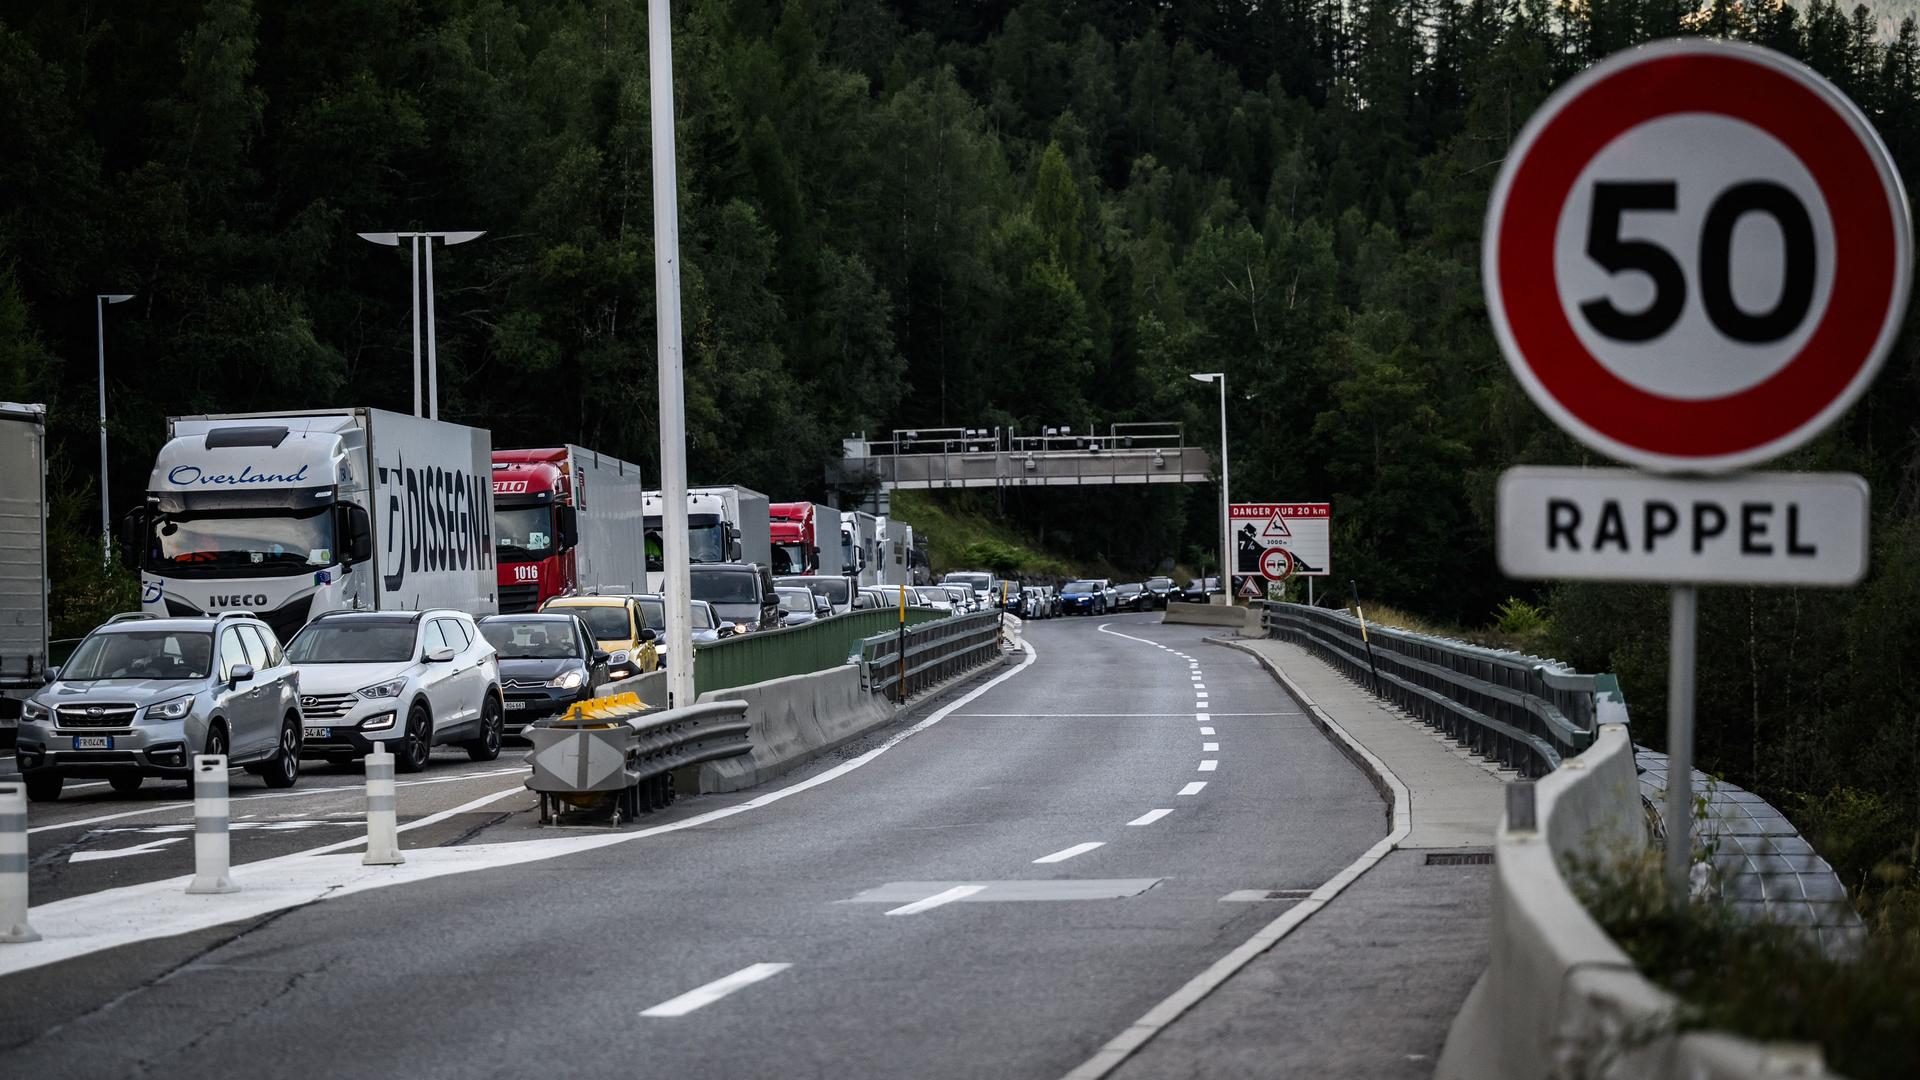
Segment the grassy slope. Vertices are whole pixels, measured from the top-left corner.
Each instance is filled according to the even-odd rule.
[[[988,511],[967,505],[967,501],[920,491],[897,491],[892,494],[892,514],[930,537],[928,551],[936,577],[950,571],[987,568],[983,554],[991,549],[1014,561],[1012,572],[1029,577],[1069,578],[1076,575],[1107,576],[1120,580],[1132,580],[1104,563],[1077,563],[1040,548],[1031,535]]]

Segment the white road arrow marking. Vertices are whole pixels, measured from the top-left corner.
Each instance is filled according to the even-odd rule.
[[[129,847],[102,851],[85,851],[72,853],[69,858],[69,863],[77,863],[121,858],[155,853],[163,847],[188,839],[183,836],[174,836]]]

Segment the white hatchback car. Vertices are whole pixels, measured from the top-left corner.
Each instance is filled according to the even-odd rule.
[[[303,755],[343,762],[367,755],[376,743],[387,743],[398,771],[415,772],[425,768],[434,745],[461,745],[476,762],[496,759],[503,735],[504,711],[496,654],[468,614],[447,608],[421,612],[331,612],[314,619],[287,645],[286,656],[298,671],[304,732]]]

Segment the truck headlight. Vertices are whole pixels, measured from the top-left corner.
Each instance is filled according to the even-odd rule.
[[[51,713],[48,708],[31,700],[23,702],[22,716],[22,722],[47,722],[51,717]]]
[[[192,694],[149,706],[145,711],[145,718],[152,720],[174,721],[186,717],[190,711],[194,701]]]
[[[578,689],[585,680],[584,673],[576,669],[567,672],[547,682],[548,687],[561,689]]]
[[[407,681],[404,677],[391,680],[360,689],[357,693],[362,697],[373,700],[386,699],[398,697],[403,691]]]

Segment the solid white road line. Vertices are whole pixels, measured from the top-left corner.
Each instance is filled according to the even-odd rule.
[[[517,793],[528,792],[522,783],[512,787],[480,797],[463,804],[399,825],[395,832],[404,832],[433,825],[452,817],[475,810]],[[367,836],[363,834],[342,841],[301,852],[306,855],[318,855],[353,847],[367,842]]]
[[[1151,824],[1172,813],[1172,808],[1159,808],[1150,811],[1140,817],[1128,822],[1128,826],[1143,826]]]
[[[1207,771],[1209,772],[1217,770],[1218,763],[1216,759],[1203,759],[1198,766],[1198,771]]]
[[[916,914],[967,898],[985,890],[986,885],[964,885],[953,887],[935,895],[883,912],[889,916]]]
[[[1200,729],[1200,734],[1205,735],[1213,735],[1216,733],[1214,728],[1209,726],[1202,726]],[[1220,714],[1223,715],[1233,715],[1231,714]]]
[[[1187,784],[1182,788],[1178,794],[1182,796],[1198,795],[1207,785],[1206,781],[1195,781]]]
[[[1034,864],[1048,864],[1061,862],[1104,846],[1104,842],[1084,842],[1033,860]]]
[[[643,1011],[639,1015],[643,1017],[665,1018],[680,1017],[711,1004],[739,990],[764,980],[792,966],[787,963],[757,963]]]
[[[1203,742],[1202,748],[1203,752],[1219,752],[1219,742]]]

